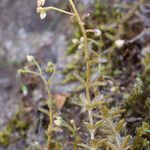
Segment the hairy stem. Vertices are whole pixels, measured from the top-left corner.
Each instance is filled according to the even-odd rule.
[[[49,119],[48,134],[48,139],[47,146],[48,150],[51,150],[51,142],[52,134],[53,122],[53,118],[52,105],[51,92],[50,91],[49,84],[47,84],[45,85],[48,96],[48,100],[49,104],[48,102],[49,112]]]
[[[88,40],[86,32],[84,25],[84,24],[81,19],[75,6],[73,0],[69,0],[70,4],[72,7],[73,11],[78,23],[82,33],[84,40],[84,50],[86,65],[86,83],[85,87],[86,95],[87,103],[91,102],[90,89],[90,83],[91,71],[89,62],[90,58],[90,53],[88,47]],[[92,126],[94,125],[93,118],[92,110],[88,110],[88,114],[90,123]],[[94,139],[95,130],[94,132],[94,130],[90,132],[91,138],[92,139]]]

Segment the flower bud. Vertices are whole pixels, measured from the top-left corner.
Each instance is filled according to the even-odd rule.
[[[16,72],[19,74],[23,74],[24,72],[24,70],[20,69]]]
[[[119,39],[115,41],[115,45],[119,48],[123,47],[125,42],[124,40],[120,39]]]
[[[82,49],[84,46],[84,44],[80,44],[78,47],[78,49]]]
[[[43,8],[42,7],[38,7],[36,11],[38,12],[36,13],[40,13]]]
[[[53,63],[49,61],[47,64],[48,67],[52,67],[53,65]]]
[[[83,41],[84,43],[84,38],[82,36],[80,39],[81,44]]]
[[[72,42],[74,44],[78,44],[79,40],[77,39],[73,39]]]
[[[62,119],[59,115],[56,119],[57,120],[54,120],[55,125],[57,126],[61,126],[62,124]]]
[[[48,67],[44,70],[48,73],[50,73],[54,72],[54,68],[52,67]]]
[[[41,11],[40,14],[40,18],[43,19],[46,17],[46,12],[45,11]]]
[[[23,71],[26,72],[30,72],[30,70],[28,66],[25,66]]]
[[[98,29],[94,29],[94,32],[96,36],[101,36],[102,34],[102,32]]]
[[[27,55],[27,57],[26,57],[28,62],[33,62],[34,58],[32,55]]]
[[[71,124],[75,124],[75,122],[72,118],[70,121]]]

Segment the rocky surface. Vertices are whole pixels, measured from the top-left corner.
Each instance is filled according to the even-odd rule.
[[[55,86],[65,77],[59,73],[61,72],[72,59],[71,57],[66,57],[65,53],[66,51],[68,37],[69,37],[71,32],[71,27],[70,22],[66,15],[62,15],[58,13],[52,12],[48,13],[47,18],[41,21],[39,17],[36,12],[36,0],[1,0],[0,7],[1,11],[0,16],[0,130],[5,129],[8,123],[12,118],[18,111],[22,102],[25,103],[25,109],[28,114],[26,119],[32,124],[27,132],[26,140],[20,140],[11,144],[6,148],[0,146],[0,150],[6,150],[4,149],[13,150],[22,150],[26,148],[26,145],[31,145],[35,142],[42,144],[44,138],[44,133],[43,128],[36,132],[36,127],[41,128],[38,118],[44,119],[42,115],[41,117],[37,112],[37,107],[39,100],[44,97],[44,93],[38,85],[34,86],[30,94],[28,90],[28,96],[24,96],[23,91],[21,94],[21,88],[18,75],[16,73],[17,69],[21,67],[19,64],[26,63],[25,58],[27,54],[33,54],[42,65],[48,61],[51,61],[56,64],[57,68],[57,72],[53,81],[53,92],[60,94],[69,92],[76,85],[72,84],[64,86]],[[131,43],[139,41],[145,45],[144,41],[149,41],[149,17],[146,17],[147,15],[142,16],[141,14],[136,14],[141,18],[141,22],[148,28],[140,34],[146,36],[148,40],[140,41],[142,36],[139,36],[130,41]],[[49,0],[49,4],[63,8],[69,7],[68,3],[63,4],[64,2],[60,0]],[[141,11],[149,16],[149,9],[146,7],[141,7]],[[82,0],[84,6],[87,6],[93,2],[93,0]],[[75,0],[76,4],[80,0]],[[71,111],[72,115],[74,114],[74,111]],[[15,134],[16,138],[18,136],[16,132]],[[64,134],[60,136],[63,138]],[[133,19],[131,23],[134,21]],[[24,82],[28,82],[27,80]],[[65,111],[67,112],[67,108]],[[70,111],[68,114],[70,115]]]

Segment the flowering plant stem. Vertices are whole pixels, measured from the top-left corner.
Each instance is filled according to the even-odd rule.
[[[49,114],[49,123],[48,128],[47,132],[48,130],[48,134],[47,149],[50,150],[51,150],[51,139],[52,135],[53,121],[53,116],[52,105],[52,101],[50,87],[50,82],[52,77],[55,73],[55,68],[54,71],[48,81],[45,80],[44,76],[40,67],[38,63],[35,61],[35,65],[37,66],[39,74],[41,78],[44,83],[48,98],[48,102]]]
[[[86,80],[85,87],[86,97],[87,103],[90,103],[91,102],[90,89],[90,83],[91,71],[89,62],[90,58],[90,53],[88,47],[88,39],[84,25],[84,24],[81,19],[76,8],[74,3],[73,0],[69,0],[69,2],[72,7],[74,14],[74,15],[76,18],[82,33],[84,41],[84,50],[86,65]],[[94,125],[93,118],[92,110],[88,110],[88,114],[90,125],[92,126]],[[91,130],[93,131],[90,131],[91,140],[94,139],[95,130]]]
[[[47,144],[48,150],[52,149],[51,148],[51,138],[52,134],[53,120],[52,104],[51,94],[49,86],[49,84],[47,84],[46,87],[47,92],[48,96],[48,100],[49,104],[48,103],[49,111],[49,119],[48,132],[48,139]]]

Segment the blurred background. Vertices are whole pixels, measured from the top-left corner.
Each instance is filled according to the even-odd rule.
[[[72,38],[78,38],[79,36],[75,34],[74,29],[75,23],[66,15],[58,13],[53,11],[48,13],[46,18],[42,21],[36,11],[36,0],[1,0],[0,5],[1,14],[0,15],[0,139],[0,150],[21,150],[25,149],[34,143],[34,141],[41,143],[44,135],[44,124],[40,127],[38,118],[42,116],[37,112],[37,108],[40,102],[45,96],[41,85],[38,80],[32,78],[24,77],[21,78],[16,72],[20,68],[26,63],[26,55],[32,54],[41,64],[43,64],[50,60],[57,65],[58,72],[55,76],[53,94],[64,94],[69,93],[76,83],[70,83],[65,80],[66,84],[60,85],[56,85],[65,78],[66,74],[62,74],[60,73],[66,69],[67,64],[74,60],[73,55],[66,55],[67,49],[71,50],[77,46],[72,45],[70,49],[70,43]],[[117,99],[126,98],[130,98],[129,92],[142,82],[142,86],[148,88],[149,79],[144,79],[149,75],[149,71],[143,71],[149,64],[149,58],[146,58],[146,64],[144,64],[145,53],[150,53],[150,1],[148,0],[137,5],[138,0],[96,0],[74,0],[82,15],[85,13],[89,13],[93,15],[89,20],[89,27],[100,28],[104,36],[101,41],[101,49],[106,50],[113,49],[117,50],[109,58],[116,65],[112,67],[112,63],[105,67],[104,72],[105,73],[110,75],[116,79],[116,85],[110,90],[115,91]],[[146,116],[140,103],[134,105],[133,107],[140,106],[141,111],[132,113],[132,110],[127,116],[129,124],[135,121],[149,120],[150,113],[149,106],[150,90],[143,94],[147,104],[144,109],[147,109]],[[55,0],[48,0],[45,4],[58,7],[70,11],[70,7],[67,1]],[[125,39],[125,47],[121,48],[114,48],[113,43],[118,39]],[[132,15],[121,22],[123,29],[118,31],[119,18],[125,18],[125,13],[130,15],[130,11]],[[114,55],[117,56],[119,63],[115,61]],[[131,118],[129,116],[134,113],[138,114]],[[111,73],[109,71],[115,68],[115,72]],[[133,14],[132,13],[134,6],[135,8]],[[143,97],[137,97],[141,100]],[[99,25],[103,23],[103,27]],[[78,33],[77,26],[75,28]],[[90,23],[94,21],[97,23]],[[122,104],[126,106],[129,104]],[[141,112],[142,110],[142,115],[140,118]],[[123,32],[119,34],[118,32]],[[24,111],[22,116],[22,111]]]

